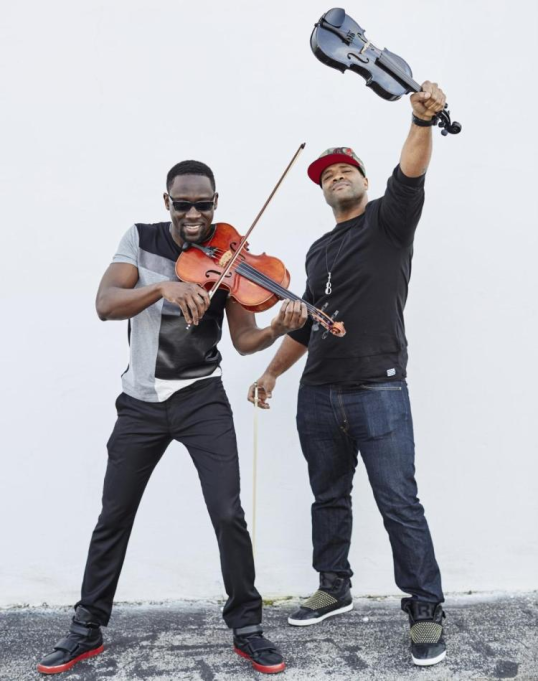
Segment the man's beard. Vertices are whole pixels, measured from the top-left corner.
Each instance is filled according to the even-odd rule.
[[[342,197],[329,195],[330,201],[327,201],[332,208],[340,212],[355,208],[359,204],[360,204],[365,192],[358,191],[352,195],[347,197]]]

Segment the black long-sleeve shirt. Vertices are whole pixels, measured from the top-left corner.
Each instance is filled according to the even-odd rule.
[[[306,259],[307,284],[304,299],[321,309],[328,302],[324,311],[331,316],[338,309],[337,321],[343,321],[347,332],[342,339],[326,333],[321,325],[317,331],[310,318],[304,327],[289,334],[292,338],[308,347],[308,357],[301,381],[310,385],[331,384],[358,385],[362,383],[402,379],[406,377],[407,347],[403,315],[411,272],[414,233],[421,215],[424,199],[424,176],[408,179],[398,165],[389,179],[384,197],[369,202],[361,216],[339,224],[315,242],[308,251]],[[331,272],[332,293],[325,294],[329,268]]]

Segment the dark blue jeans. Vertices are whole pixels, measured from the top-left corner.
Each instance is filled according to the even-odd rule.
[[[303,384],[299,388],[297,422],[302,449],[308,464],[310,481],[315,500],[312,506],[313,568],[319,572],[332,572],[349,577],[353,574],[348,559],[352,529],[352,485],[359,451],[363,459],[373,492],[392,546],[396,584],[404,592],[419,600],[438,603],[444,601],[440,574],[423,508],[418,499],[415,477],[413,428],[408,391],[405,381],[396,381],[349,388],[339,385],[310,386]]]

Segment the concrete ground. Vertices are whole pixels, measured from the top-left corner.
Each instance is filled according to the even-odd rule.
[[[356,599],[354,611],[311,627],[289,627],[286,622],[287,615],[297,602],[287,600],[265,608],[265,631],[285,654],[288,668],[280,677],[283,681],[307,680],[356,681],[368,680],[401,681],[418,679],[422,681],[515,679],[538,681],[538,593],[512,595],[474,595],[449,598],[447,604],[446,637],[448,652],[446,660],[433,668],[419,669],[410,662],[406,616],[400,612],[398,599]],[[139,679],[150,681],[218,681],[259,679],[263,676],[252,669],[249,663],[231,651],[231,637],[220,616],[221,603],[168,603],[147,605],[120,605],[116,607],[110,625],[105,631],[105,653],[81,663],[59,677],[71,681],[133,681]],[[6,609],[0,612],[0,681],[23,681],[44,678],[35,669],[36,663],[66,631],[71,611],[64,609]]]

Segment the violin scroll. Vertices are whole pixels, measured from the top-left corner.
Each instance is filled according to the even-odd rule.
[[[309,313],[314,323],[312,329],[314,331],[318,331],[320,324],[325,330],[322,339],[325,339],[329,333],[337,337],[343,337],[346,333],[345,327],[343,322],[336,322],[335,319],[339,312],[335,311],[332,316],[330,316],[324,312],[328,305],[327,301],[320,309],[316,308],[312,308]]]
[[[450,112],[448,109],[448,104],[445,104],[445,109],[436,116],[440,119],[437,124],[440,129],[441,127],[441,135],[446,136],[449,134],[458,134],[461,132],[462,128],[461,124],[456,121],[452,122],[450,118]]]

